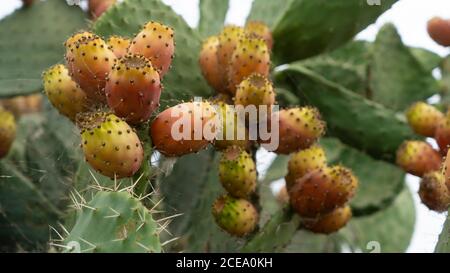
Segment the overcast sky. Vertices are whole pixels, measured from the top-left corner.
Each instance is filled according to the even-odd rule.
[[[380,27],[387,22],[391,22],[395,24],[399,31],[403,40],[407,45],[427,48],[443,56],[448,54],[449,50],[439,46],[432,41],[427,34],[426,29],[426,23],[428,19],[434,16],[438,16],[450,18],[450,0],[400,0],[393,8],[380,17],[376,23],[369,27],[357,36],[358,39],[373,40]],[[415,194],[415,201],[418,213],[417,216],[416,229],[408,252],[433,252],[439,234],[442,229],[442,225],[446,215],[432,212],[428,210],[425,206],[421,204],[417,194],[419,182],[417,178],[408,175],[407,184]],[[199,16],[198,5],[198,0],[162,0],[166,3],[172,6],[176,12],[180,14],[185,18],[189,25],[194,26],[197,24]],[[230,9],[226,18],[226,23],[243,24],[250,9],[252,0],[230,0]],[[0,11],[0,18],[10,13],[21,5],[19,0],[1,0]],[[266,153],[259,153],[265,164],[259,164],[258,169],[263,170],[272,157]]]

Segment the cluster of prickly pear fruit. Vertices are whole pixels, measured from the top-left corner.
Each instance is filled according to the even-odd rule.
[[[135,174],[142,164],[144,155],[143,146],[136,132],[136,127],[145,127],[152,114],[159,106],[160,97],[162,90],[162,77],[169,69],[174,53],[174,34],[172,29],[159,23],[151,21],[146,24],[133,40],[117,36],[110,36],[107,42],[93,33],[85,31],[79,32],[68,38],[65,43],[66,51],[66,65],[60,64],[53,66],[43,73],[44,90],[51,103],[62,114],[77,123],[81,131],[82,147],[87,162],[96,170],[102,174],[111,178],[118,178],[129,177]]]
[[[334,166],[328,166],[325,152],[322,147],[316,144],[309,148],[291,154],[288,164],[288,173],[285,178],[286,182],[286,190],[288,194],[288,198],[284,197],[282,200],[288,199],[292,207],[300,216],[304,217],[303,223],[303,227],[314,232],[327,234],[337,231],[346,225],[351,218],[351,209],[347,204],[355,194],[358,187],[358,178],[348,169],[340,165]]]
[[[422,102],[418,102],[409,107],[406,113],[407,121],[414,132],[425,137],[434,137],[439,147],[439,151],[434,149],[431,144],[421,140],[408,140],[403,142],[397,151],[396,162],[402,169],[411,174],[422,178],[420,183],[419,194],[422,201],[429,209],[440,212],[446,211],[450,204],[450,192],[446,186],[445,165],[442,167],[443,156],[447,154],[450,141],[450,112],[444,114],[435,107],[429,104]]]
[[[450,21],[448,18],[447,20],[439,17],[434,17],[428,21],[427,29],[430,36],[434,41],[440,45],[448,47],[450,46]]]

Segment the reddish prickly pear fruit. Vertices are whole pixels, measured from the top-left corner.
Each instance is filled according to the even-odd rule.
[[[439,17],[434,17],[428,21],[427,28],[429,34],[432,39],[437,43],[443,46],[450,46],[450,20],[446,20]]]
[[[228,195],[224,195],[216,199],[212,207],[212,213],[214,217],[216,222],[221,228],[227,232],[232,235],[241,237],[246,235],[254,231],[258,221],[258,213],[256,209],[253,204],[248,201],[244,199],[234,198]]]
[[[431,145],[423,141],[406,141],[398,148],[396,156],[396,161],[397,165],[407,172],[414,175],[422,177],[426,173],[434,171],[439,170],[441,163],[442,159],[440,155],[437,151],[433,149]]]
[[[445,176],[439,171],[434,171],[424,175],[420,184],[419,195],[423,203],[430,209],[438,212],[442,212],[447,211],[450,205],[450,193],[448,188],[447,188]]]
[[[264,76],[259,74],[252,74],[246,78],[238,85],[235,97],[235,105],[244,105],[242,106],[254,105],[258,107],[262,105],[268,106],[270,110],[270,108],[275,102],[275,94],[272,83]]]
[[[173,29],[165,25],[151,21],[145,25],[141,32],[136,35],[129,48],[129,52],[142,55],[149,59],[160,74],[161,79],[169,69],[174,55],[175,46],[174,39],[174,33]]]
[[[439,147],[442,155],[446,155],[450,144],[450,111],[448,111],[445,115],[444,117],[439,123],[436,129],[435,136],[434,136]]]
[[[285,109],[272,113],[272,119],[274,118],[279,120],[279,132],[273,137],[278,138],[278,146],[274,151],[275,153],[282,154],[289,154],[297,151],[301,149],[307,149],[317,141],[325,132],[325,123],[321,118],[319,111],[315,108],[311,107],[296,107],[298,108]],[[261,141],[261,143],[265,143],[267,141]],[[270,121],[268,125],[270,128]]]
[[[235,146],[231,146],[224,151],[219,165],[219,179],[223,186],[230,195],[237,198],[247,198],[256,190],[256,168],[255,163],[249,154],[244,150]]]
[[[308,173],[316,169],[326,167],[327,163],[325,152],[322,147],[313,144],[310,148],[291,154],[290,159],[288,163],[288,173],[285,178],[287,188],[290,189],[294,185],[296,180],[304,176]]]
[[[445,178],[445,182],[449,192],[450,192],[450,151],[448,151],[442,166],[442,172]]]
[[[217,36],[212,36],[203,41],[202,47],[199,58],[199,62],[203,76],[211,87],[215,90],[220,93],[226,93],[226,86],[223,85],[222,76],[218,62],[217,52],[218,50],[219,40]]]
[[[60,64],[61,65],[56,65],[50,68],[43,73],[43,80],[44,90],[49,100],[56,109],[63,115],[74,121],[77,114],[86,111],[88,108],[87,98],[85,92],[72,80],[66,67]]]
[[[118,1],[116,0],[89,0],[89,6],[88,4],[89,11],[93,19],[95,19],[99,17],[113,5]]]
[[[228,84],[229,91],[234,95],[236,91],[237,85],[247,77],[254,73],[260,74],[268,78],[270,67],[270,54],[264,40],[256,37],[245,36],[239,40],[239,41],[229,63],[228,73],[229,85]]]
[[[236,110],[231,106],[222,102],[217,104],[218,105],[217,112],[219,119],[219,125],[217,129],[217,135],[213,143],[214,147],[219,150],[223,150],[231,146],[237,146],[243,149],[248,149],[250,145],[248,130],[245,126],[244,121],[238,117]]]
[[[217,49],[217,54],[219,71],[221,76],[221,86],[228,90],[228,85],[229,81],[228,76],[228,70],[229,66],[233,53],[236,48],[239,41],[245,34],[245,32],[243,28],[233,25],[226,25],[218,36],[219,43]]]
[[[305,219],[303,222],[303,226],[307,229],[315,233],[326,234],[330,234],[335,232],[339,230],[345,226],[350,220],[352,216],[352,212],[350,206],[346,205],[345,207],[335,209],[331,212],[316,219]]]
[[[112,35],[107,41],[107,43],[110,48],[113,52],[117,58],[121,58],[125,56],[131,43],[131,40],[120,36]]]
[[[290,202],[295,211],[301,216],[309,218],[317,217],[329,213],[335,209],[344,205],[352,198],[355,193],[358,186],[358,180],[349,170],[340,166],[333,167],[325,167],[311,171],[306,175],[301,178],[297,179],[295,183],[289,191]]]
[[[118,116],[125,119],[129,124],[138,124],[148,120],[153,112],[159,105],[160,96],[162,87],[158,73],[153,67],[148,59],[140,55],[129,54],[122,58],[118,59],[116,63],[112,68],[107,80],[105,91],[109,107],[114,110],[114,113]]]
[[[33,4],[34,0],[22,0],[24,6],[27,7],[31,6]]]
[[[11,147],[16,135],[16,124],[14,116],[12,113],[0,107],[0,121],[1,119],[0,126],[0,158],[1,158],[5,157],[8,153]]]
[[[268,26],[265,24],[261,22],[255,21],[251,21],[246,24],[245,29],[245,30],[248,34],[257,36],[265,40],[266,43],[269,50],[271,50],[273,45],[273,41],[272,34]]]
[[[67,51],[66,56],[67,66],[71,76],[87,94],[88,98],[95,102],[106,102],[105,89],[106,79],[116,58],[114,54],[103,40],[97,36],[89,37],[83,36],[76,42],[74,44],[66,43],[66,47]]]
[[[187,102],[169,108],[160,113],[153,121],[150,130],[152,142],[157,150],[165,156],[174,157],[196,152],[204,149],[215,136],[217,134],[215,121],[216,117],[216,110],[207,102]]]
[[[407,110],[406,115],[409,124],[414,131],[419,134],[428,137],[434,137],[437,128],[444,117],[443,113],[433,106],[423,102],[418,102],[414,104]]]
[[[102,174],[111,178],[118,178],[129,177],[135,174],[140,167],[144,157],[143,147],[137,135],[129,125],[113,114],[100,112],[94,113],[86,113],[78,115],[77,119],[81,128],[82,147],[86,160],[94,169]]]

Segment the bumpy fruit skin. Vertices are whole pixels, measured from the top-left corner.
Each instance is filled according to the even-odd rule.
[[[50,68],[43,73],[43,80],[44,90],[49,100],[56,109],[63,115],[74,121],[78,113],[88,110],[88,103],[86,94],[71,78],[67,69],[64,65],[59,64]]]
[[[219,42],[218,36],[209,37],[203,42],[201,52],[200,50],[199,62],[203,76],[211,87],[216,91],[220,93],[226,93],[226,86],[223,85],[222,77],[219,66],[217,54]]]
[[[113,114],[101,112],[89,113],[78,117],[81,129],[82,147],[86,160],[94,169],[102,174],[111,178],[118,178],[129,177],[135,174],[140,167],[144,157],[143,147],[137,135],[129,125]]]
[[[235,100],[235,105],[244,105],[242,106],[254,105],[258,108],[260,105],[264,105],[270,107],[267,109],[271,109],[271,107],[275,102],[275,94],[272,83],[264,76],[259,74],[255,73],[244,79],[238,86],[236,91]]]
[[[326,234],[330,234],[336,232],[345,226],[350,220],[352,216],[352,212],[350,206],[347,205],[343,207],[335,209],[331,212],[316,219],[305,219],[303,222],[303,227],[315,233]]]
[[[289,154],[297,151],[301,149],[307,149],[317,141],[325,132],[326,123],[322,119],[318,110],[312,107],[296,107],[298,108],[285,109],[272,113],[272,118],[279,118],[278,147],[273,151],[278,154]],[[260,141],[261,143],[265,143],[267,141]],[[270,121],[268,126],[270,129]],[[274,137],[277,137],[276,133]]]
[[[109,48],[105,41],[104,41],[98,36],[89,37],[83,36],[74,43],[66,43],[66,60],[69,73],[74,80],[86,93],[89,99],[95,102],[103,103],[106,102],[105,89],[106,79],[116,58],[113,52]]]
[[[450,144],[450,111],[448,111],[445,115],[445,116],[439,123],[436,129],[435,136],[436,141],[440,149],[440,151],[442,155],[446,155]]]
[[[443,113],[433,106],[423,102],[418,102],[414,104],[407,110],[406,115],[409,124],[414,131],[419,134],[428,137],[434,137],[436,130],[440,123],[444,118]]]
[[[448,188],[447,188],[445,176],[439,171],[436,171],[425,174],[420,184],[419,195],[423,203],[430,209],[438,212],[442,212],[447,211],[450,205],[450,193]]]
[[[142,55],[149,59],[154,67],[159,71],[161,78],[166,74],[170,67],[174,54],[175,46],[173,29],[165,25],[151,21],[145,25],[143,29],[136,36],[133,40],[129,48],[129,52]]]
[[[219,179],[223,186],[230,195],[237,198],[247,198],[256,190],[256,179],[257,179],[255,163],[251,157],[246,151],[234,146],[232,146],[225,150],[222,155],[219,166]]]
[[[215,135],[210,139],[205,136],[204,131],[210,131],[216,135],[216,125],[214,121],[217,114],[214,108],[207,102],[187,102],[169,108],[160,113],[154,120],[151,125],[150,132],[152,142],[157,150],[162,154],[169,157],[176,157],[191,153],[197,152],[205,148],[214,137]],[[179,137],[172,134],[172,130],[177,133],[179,133],[183,136]]]
[[[89,11],[92,17],[95,19],[99,17],[107,10],[118,1],[116,0],[89,0]]]
[[[309,148],[292,154],[291,155],[288,164],[288,173],[285,178],[286,182],[286,186],[289,190],[294,185],[296,180],[304,176],[308,173],[314,170],[326,167],[327,161],[325,152],[322,147],[318,145],[314,145]]]
[[[8,153],[15,138],[16,134],[16,124],[14,116],[12,113],[0,107],[0,121],[1,119],[0,126],[0,158],[1,158],[5,157]]]
[[[246,24],[245,29],[246,32],[251,35],[254,35],[261,38],[265,40],[266,43],[269,50],[271,50],[273,46],[273,39],[272,34],[269,27],[265,24],[263,22],[255,21],[251,21]]]
[[[72,50],[74,46],[75,47],[79,40],[83,39],[87,39],[92,38],[96,36],[94,33],[87,31],[82,30],[75,33],[71,36],[64,42],[64,46],[68,49],[69,53],[71,48]]]
[[[406,141],[398,148],[396,156],[396,161],[397,165],[401,167],[405,171],[411,174],[422,177],[426,173],[434,171],[439,170],[441,163],[442,159],[440,155],[437,151],[433,149],[431,145],[423,141]]]
[[[260,74],[268,78],[270,67],[270,53],[264,40],[256,37],[246,36],[239,40],[238,44],[237,44],[229,63],[228,74],[229,83],[228,87],[231,94],[235,94],[237,85],[247,77],[254,73]]]
[[[228,25],[223,28],[222,32],[218,35],[219,45],[218,43],[217,54],[219,71],[221,76],[221,86],[225,87],[225,89],[228,89],[229,80],[228,77],[228,71],[230,62],[234,51],[238,44],[240,39],[246,34],[243,28],[233,25]]]
[[[159,74],[153,67],[150,61],[141,55],[136,55],[130,54],[118,60],[112,68],[106,83],[105,90],[108,105],[114,112],[117,116],[124,118],[129,124],[138,124],[147,121],[153,112],[159,105],[160,98],[162,87]]]
[[[113,52],[117,58],[121,58],[125,56],[131,43],[131,40],[120,36],[112,35],[107,41],[107,43],[110,48]]]
[[[443,46],[450,46],[450,20],[445,20],[436,16],[428,21],[427,28],[429,34],[432,39],[437,43]]]
[[[242,199],[234,198],[228,195],[223,195],[217,199],[214,203],[212,207],[212,213],[214,217],[216,222],[221,228],[227,232],[232,235],[241,237],[246,235],[252,232],[255,228],[257,224],[258,220],[258,213],[256,209],[249,201]]]
[[[347,169],[340,166],[333,167],[326,167],[309,172],[309,173],[301,178],[297,179],[295,183],[289,191],[290,203],[294,210],[301,216],[309,218],[319,217],[320,216],[329,213],[335,209],[344,205],[354,196],[358,186],[358,179]]]
[[[243,149],[248,149],[250,146],[249,136],[248,131],[242,119],[239,118],[237,113],[235,109],[229,105],[220,101],[219,103],[214,106],[218,106],[217,107],[216,111],[220,119],[219,124],[217,131],[217,135],[213,143],[214,147],[219,150],[224,150],[228,147],[233,146],[237,146]]]

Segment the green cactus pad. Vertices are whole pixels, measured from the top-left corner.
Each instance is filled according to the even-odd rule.
[[[373,45],[372,52],[372,59],[370,65],[370,74],[371,76],[369,84],[370,92],[369,96],[372,100],[380,103],[391,109],[398,110],[404,110],[413,103],[418,101],[422,101],[433,95],[437,89],[437,83],[430,71],[425,69],[406,46],[403,45],[401,38],[392,24],[387,24],[381,28]]]
[[[199,6],[200,10],[200,22],[199,20],[198,30],[202,36],[206,37],[212,35],[218,34],[223,26],[228,9],[229,5],[229,0],[219,0],[221,1],[213,0],[200,0]]]
[[[157,21],[174,28],[174,37],[176,45],[175,52],[175,56],[171,68],[164,78],[163,83],[165,88],[161,95],[161,104],[163,108],[169,105],[173,105],[184,99],[185,100],[191,99],[193,95],[204,96],[210,95],[211,91],[204,80],[202,76],[198,62],[198,58],[201,46],[201,41],[199,33],[189,27],[184,20],[169,7],[164,4],[159,0],[125,0],[124,2],[116,4],[106,12],[97,20],[93,26],[93,31],[98,34],[107,37],[113,35],[119,35],[127,37],[132,37],[139,32],[142,26],[147,22],[151,20]]]
[[[9,16],[0,21],[0,37],[4,37],[0,40],[0,97],[7,97],[27,94],[40,91],[42,84],[41,75],[42,71],[54,64],[63,60],[64,49],[63,44],[66,38],[79,29],[85,27],[86,23],[86,15],[78,6],[70,7],[65,1],[57,0],[48,0],[46,1],[37,1],[32,7],[20,9]]]
[[[273,12],[273,16],[267,16],[270,21],[276,21],[273,25],[274,45],[274,59],[280,64],[306,58],[328,51],[332,50],[344,44],[351,39],[359,32],[374,22],[380,15],[394,4],[397,0],[383,0],[380,5],[371,6],[365,1],[357,0],[335,1],[331,4],[324,0],[290,0],[284,6],[284,12]],[[274,1],[258,0],[266,4]],[[255,8],[259,6],[255,4]],[[272,10],[280,10],[278,8]]]
[[[277,74],[277,80],[281,82],[289,82],[298,96],[305,97],[307,102],[318,108],[323,117],[327,123],[329,134],[339,137],[343,142],[360,150],[365,151],[375,158],[393,161],[395,157],[395,153],[399,145],[406,139],[412,139],[419,138],[412,131],[405,121],[403,117],[377,103],[368,100],[362,97],[334,82],[328,80],[322,76],[306,68],[299,63],[295,63],[288,66]],[[374,124],[383,124],[383,126],[370,126]]]
[[[450,253],[450,213],[449,213],[443,227],[441,234],[440,234],[438,242],[436,246],[435,252],[438,253]]]
[[[98,192],[92,200],[87,204],[82,206],[78,213],[76,222],[68,237],[63,241],[68,247],[80,245],[79,252],[87,252],[161,252],[161,244],[159,238],[158,225],[152,217],[151,213],[143,206],[139,200],[133,197],[128,192]],[[77,251],[76,247],[68,249],[68,252]]]

